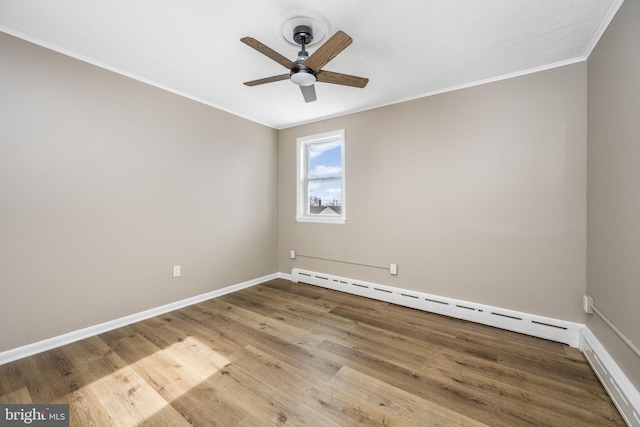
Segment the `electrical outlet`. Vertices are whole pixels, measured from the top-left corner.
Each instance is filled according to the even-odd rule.
[[[290,250],[290,257],[291,259],[295,259],[296,258],[296,254],[295,250]]]
[[[180,277],[181,275],[181,266],[177,265],[178,266],[173,266],[173,277]]]
[[[593,299],[591,296],[587,295],[583,295],[583,311],[588,314],[593,314],[593,307],[592,309],[593,303]]]
[[[397,264],[390,264],[390,274],[393,275],[397,275]]]

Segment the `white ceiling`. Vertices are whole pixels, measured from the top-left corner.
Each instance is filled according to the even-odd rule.
[[[585,60],[620,6],[622,0],[323,0],[312,2],[289,0],[54,0],[0,0],[0,30],[74,57],[171,91],[246,118],[278,129],[415,98]],[[293,61],[299,49],[286,43],[279,32],[285,18],[302,13],[322,17],[330,24],[330,35],[341,29],[353,38],[354,42],[323,69],[370,78],[368,87],[361,89],[322,83],[316,83],[317,102],[305,103],[298,87],[287,80],[248,88],[243,82],[288,72],[283,67],[240,42],[241,37],[250,35]]]

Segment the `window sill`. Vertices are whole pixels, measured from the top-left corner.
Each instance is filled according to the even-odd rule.
[[[296,222],[318,223],[333,224],[345,224],[347,219],[343,218],[331,218],[321,217],[301,216],[296,216]]]

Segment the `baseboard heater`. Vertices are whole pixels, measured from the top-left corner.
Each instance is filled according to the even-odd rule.
[[[583,324],[566,321],[490,306],[383,285],[295,268],[292,271],[292,281],[305,283],[400,305],[495,327],[567,344],[574,347],[579,347],[580,341],[580,334]]]
[[[622,416],[626,422],[631,427],[640,427],[640,394],[615,361],[596,337],[587,327],[581,332],[581,340],[580,347],[585,357],[591,366]]]

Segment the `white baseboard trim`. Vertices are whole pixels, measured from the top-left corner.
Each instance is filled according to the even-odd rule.
[[[213,291],[154,308],[113,320],[78,330],[6,351],[0,353],[0,365],[49,350],[125,326],[195,304],[230,293],[266,282],[280,277],[280,272],[254,279]]]
[[[574,347],[578,347],[580,334],[583,324],[551,318],[460,300],[394,287],[293,268],[291,277],[294,282],[302,282],[404,306],[483,324],[567,344]]]
[[[580,348],[586,358],[590,364],[624,419],[627,424],[631,427],[640,427],[640,394],[604,347],[587,326],[582,331],[580,337]]]
[[[291,281],[293,281],[292,275],[287,273],[278,272],[277,275],[277,277],[281,279],[285,279]]]

